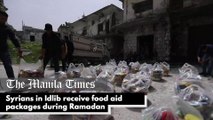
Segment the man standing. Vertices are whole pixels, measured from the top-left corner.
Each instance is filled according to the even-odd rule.
[[[199,50],[198,55],[198,61],[202,66],[202,72],[199,74],[206,76],[207,76],[211,75],[213,68],[213,45],[211,44],[205,44],[207,45],[202,45]]]
[[[8,49],[7,39],[10,38],[10,39],[17,49],[19,57],[21,57],[22,51],[21,51],[19,42],[16,37],[15,34],[11,28],[7,25],[6,24],[8,18],[8,14],[5,12],[0,11],[0,58],[2,61],[7,74],[8,78],[13,79],[15,78],[14,73],[12,66],[12,64],[10,56]]]
[[[58,35],[56,34],[58,33],[53,32],[52,25],[48,23],[46,25],[45,23],[45,28],[46,32],[43,34],[42,39],[42,53],[41,58],[43,58],[43,68],[45,71],[46,66],[50,60],[54,60],[53,61],[55,72],[58,72],[60,68],[59,67],[59,61],[61,57],[62,43]]]

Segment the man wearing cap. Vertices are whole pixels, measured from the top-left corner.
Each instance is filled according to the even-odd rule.
[[[45,25],[45,32],[42,36],[42,53],[41,58],[43,58],[43,65],[44,71],[46,66],[50,60],[54,60],[53,61],[55,72],[58,72],[60,68],[59,67],[59,62],[61,55],[62,43],[58,35],[54,32],[53,33],[52,25],[48,23],[46,24]]]
[[[8,49],[8,45],[7,40],[9,38],[17,49],[19,57],[21,57],[22,52],[20,48],[20,44],[15,35],[15,34],[11,28],[7,25],[6,24],[8,18],[8,14],[6,12],[0,11],[0,58],[2,61],[7,74],[8,78],[13,79],[15,78],[14,73],[12,66],[12,64],[10,56]]]

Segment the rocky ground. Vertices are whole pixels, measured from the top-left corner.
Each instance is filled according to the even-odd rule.
[[[149,100],[151,104],[166,104],[171,102],[171,96],[175,95],[174,90],[175,79],[177,78],[178,72],[178,67],[175,67],[171,69],[170,76],[168,77],[164,77],[163,80],[164,81],[158,82],[153,81],[152,84],[152,88],[151,86],[150,91],[148,94],[148,100]],[[144,109],[140,108],[114,108],[112,111],[112,115],[114,116],[115,120],[141,120],[141,111]],[[36,115],[22,115],[18,114],[20,115],[12,115],[12,118],[6,120],[72,120],[72,116],[64,116]],[[203,77],[203,82],[207,83],[212,89],[213,87],[213,78],[211,77],[205,78],[207,77]],[[5,78],[6,76],[4,69],[4,68],[1,64],[0,66],[0,74],[1,78]],[[53,70],[49,69],[47,69],[45,73],[45,77],[46,76],[53,74]],[[19,68],[17,65],[14,65],[14,71],[17,76]],[[98,120],[103,120],[103,118],[99,118]],[[118,92],[120,89],[121,88],[117,88]]]

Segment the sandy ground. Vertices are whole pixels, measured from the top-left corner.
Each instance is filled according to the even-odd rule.
[[[149,93],[148,94],[148,99],[151,103],[152,104],[166,104],[171,102],[171,96],[175,95],[174,90],[175,79],[177,78],[178,72],[177,68],[172,68],[169,77],[164,77],[162,82],[157,82],[153,81],[152,84],[152,86]],[[141,120],[141,111],[144,109],[140,108],[114,108],[112,111],[112,115],[114,116],[115,120]],[[70,116],[58,116],[40,115],[12,115],[12,118],[6,120],[72,120],[72,117]],[[206,83],[213,88],[213,78],[211,77],[207,78],[203,78]],[[0,65],[0,76],[1,78],[5,78],[6,76],[6,74],[2,65]],[[19,69],[17,65],[15,65],[13,66],[15,74],[16,75],[17,75]],[[53,70],[46,70],[45,75],[46,76],[53,74]],[[101,119],[98,120],[102,120],[102,117]],[[120,88],[117,89],[120,90]]]

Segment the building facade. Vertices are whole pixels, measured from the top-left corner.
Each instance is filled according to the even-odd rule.
[[[124,35],[124,55],[126,58],[130,54],[137,54],[138,59],[153,59],[161,61],[165,60],[168,61],[173,60],[177,60],[192,61],[196,59],[197,50],[200,44],[211,43],[212,36],[209,31],[213,29],[212,24],[212,13],[209,11],[212,11],[212,0],[121,0],[123,3],[124,13],[123,24],[117,26],[117,30],[122,32]]]
[[[117,26],[118,31],[121,31],[124,35],[124,57],[127,58],[133,55],[139,60],[145,59],[149,59],[169,60],[170,50],[170,21],[167,12],[166,13],[167,8],[167,4],[168,4],[166,0],[122,0],[123,4],[124,12],[123,24]]]
[[[28,26],[23,25],[22,27],[22,31],[17,31],[17,35],[20,39],[20,40],[24,41],[28,41],[35,42],[33,41],[40,42],[42,41],[42,35],[44,32],[44,30],[36,28],[35,28]]]
[[[110,49],[112,56],[115,56],[115,54],[118,54],[118,51],[113,49],[116,49],[117,45],[114,44],[116,43],[121,43],[119,42],[121,38],[112,32],[112,28],[116,25],[121,24],[123,20],[123,10],[112,4],[111,4],[95,12],[88,15],[87,16],[83,15],[82,18],[72,23],[70,23],[66,22],[66,23],[61,25],[58,29],[58,31],[61,35],[62,39],[65,36],[71,37],[71,35],[78,35],[90,38],[90,39],[94,39],[101,42],[105,42],[108,48]],[[122,48],[121,48],[118,50],[122,50]],[[122,47],[122,45],[118,45],[120,46]]]

